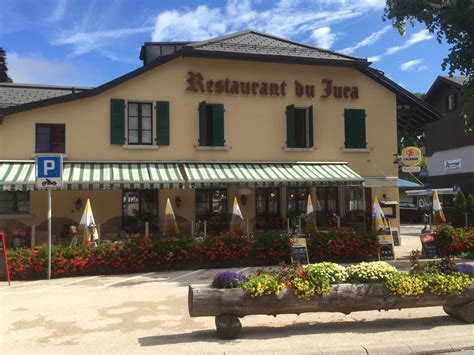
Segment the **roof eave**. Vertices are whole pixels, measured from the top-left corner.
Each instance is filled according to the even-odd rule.
[[[373,68],[366,68],[364,69],[360,69],[362,73],[367,75],[387,88],[396,94],[401,96],[415,104],[419,107],[424,111],[437,118],[441,118],[441,113],[434,108],[430,105],[419,99],[414,95],[390,79]]]
[[[281,63],[298,64],[323,65],[349,67],[358,67],[363,68],[367,67],[372,63],[365,60],[349,60],[339,59],[311,58],[303,57],[261,54],[243,53],[233,53],[217,51],[197,50],[187,47],[183,47],[181,53],[183,57],[197,57],[221,59],[255,61]]]

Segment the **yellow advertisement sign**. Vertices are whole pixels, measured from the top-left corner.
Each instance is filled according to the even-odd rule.
[[[407,166],[415,166],[419,165],[422,159],[422,154],[420,149],[416,147],[412,146],[411,146],[403,148],[401,154],[401,161],[402,165]]]

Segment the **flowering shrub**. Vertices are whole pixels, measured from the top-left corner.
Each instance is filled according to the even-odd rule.
[[[436,230],[435,235],[435,240],[438,245],[440,252],[444,255],[458,255],[463,252],[474,252],[474,227],[460,228],[455,228],[449,225],[446,225]]]
[[[460,264],[456,266],[455,265],[455,270],[458,272],[464,273],[470,275],[473,279],[474,277],[474,265],[468,264]]]
[[[244,259],[248,257],[251,244],[249,237],[238,235],[232,232],[227,232],[215,237],[206,237],[201,245],[199,245],[199,250],[207,260],[214,262],[235,261]]]
[[[385,284],[392,294],[398,295],[404,297],[415,296],[417,297],[423,295],[428,284],[426,280],[418,275],[414,275],[403,273],[396,272],[390,275],[387,280]]]
[[[267,295],[278,294],[285,286],[283,282],[273,275],[267,274],[262,273],[257,275],[249,276],[246,282],[242,284],[242,288],[248,292],[252,297]]]
[[[215,275],[215,276],[212,283],[212,286],[218,288],[237,288],[241,286],[247,279],[247,277],[241,273],[229,272],[220,272]]]
[[[20,279],[22,280],[39,278],[43,276],[45,272],[47,263],[47,249],[43,248],[38,251],[34,251],[31,249],[24,249],[21,248],[8,251],[8,257],[9,269],[12,279]]]
[[[349,276],[349,281],[357,283],[366,283],[383,282],[389,279],[390,276],[397,272],[396,268],[383,261],[369,262],[363,262],[359,264],[350,266],[346,269]]]
[[[379,246],[376,235],[360,235],[351,229],[331,229],[328,233],[324,232],[319,232],[309,238],[308,243],[308,251],[310,255],[310,259],[314,261],[332,261],[336,262],[341,261],[351,261],[374,260],[377,258]]]
[[[471,285],[472,280],[470,276],[462,273],[442,274],[437,273],[435,274],[427,274],[425,277],[427,281],[430,292],[436,295],[444,296],[445,295],[459,295],[463,293],[465,289]]]
[[[321,262],[323,263],[310,264],[306,266],[306,272],[311,276],[320,278],[328,280],[330,284],[334,284],[343,283],[347,280],[349,276],[344,266],[335,263],[327,262]]]
[[[290,260],[291,250],[291,245],[290,238],[286,235],[281,235],[274,231],[271,231],[263,233],[254,239],[253,247],[257,260],[261,261],[265,263],[277,263],[286,262]]]

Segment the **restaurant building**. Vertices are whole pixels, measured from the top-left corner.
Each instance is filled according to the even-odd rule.
[[[53,234],[58,242],[67,224],[78,224],[86,199],[90,198],[96,222],[101,225],[102,239],[118,239],[127,232],[143,231],[145,221],[149,223],[151,232],[159,234],[167,199],[171,202],[183,235],[202,233],[204,220],[210,233],[225,228],[234,197],[238,200],[250,233],[263,229],[286,228],[295,225],[297,216],[305,213],[308,193],[313,196],[320,229],[335,226],[339,217],[341,224],[363,230],[370,227],[371,202],[375,195],[394,206],[391,221],[395,229],[399,225],[397,177],[398,132],[416,122],[421,124],[437,118],[436,112],[371,66],[367,60],[324,50],[251,30],[199,42],[145,43],[141,51],[142,67],[96,88],[0,108],[0,228],[21,224],[35,227],[36,243],[45,239],[46,192],[35,190],[34,155],[60,152],[64,157],[63,189],[53,192]]]

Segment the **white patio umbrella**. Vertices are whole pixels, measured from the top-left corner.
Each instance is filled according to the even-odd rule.
[[[179,234],[179,228],[177,224],[175,215],[169,198],[167,198],[166,206],[165,209],[165,213],[163,229],[163,236],[165,237],[172,238],[176,238]]]
[[[243,233],[245,228],[244,223],[244,219],[238,203],[237,197],[234,197],[233,208],[233,209],[230,226],[230,230],[237,233]]]
[[[86,203],[82,217],[79,223],[79,225],[83,226],[84,230],[83,234],[84,236],[84,242],[87,241],[91,241],[93,242],[98,239],[98,234],[91,206],[90,199],[88,198]]]

